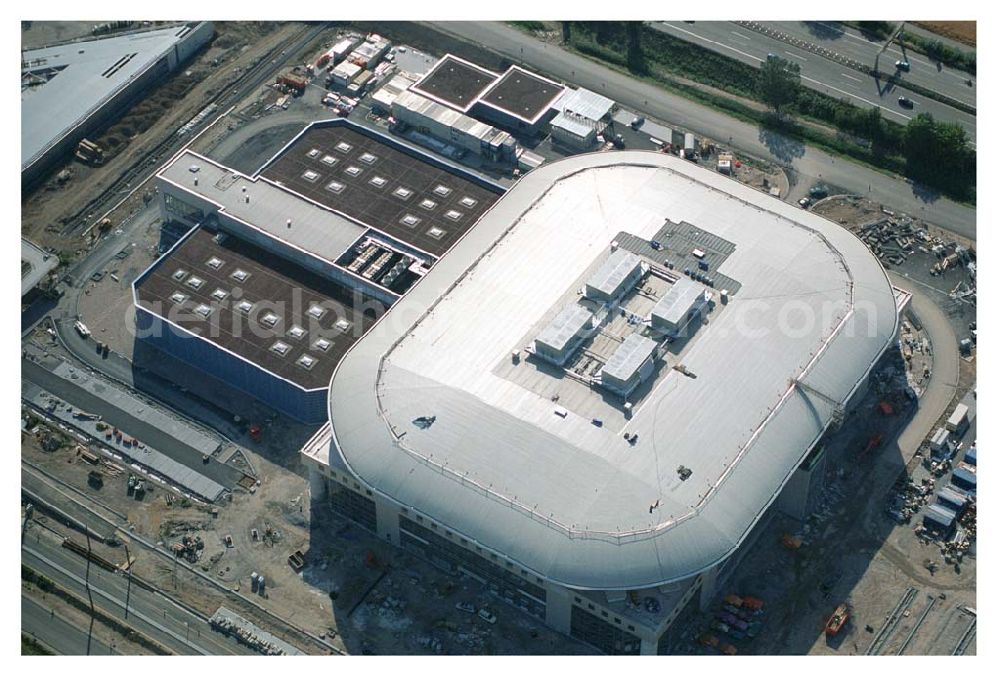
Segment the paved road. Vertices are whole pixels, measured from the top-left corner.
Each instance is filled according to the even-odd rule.
[[[946,199],[929,197],[923,190],[901,179],[885,175],[844,159],[839,159],[770,131],[743,122],[652,85],[639,81],[551,44],[541,42],[522,32],[498,22],[438,22],[429,24],[438,30],[485,47],[562,80],[612,97],[624,106],[707,137],[730,143],[733,147],[753,155],[769,158],[793,169],[799,176],[788,198],[792,202],[804,195],[815,180],[821,180],[858,194],[871,194],[894,209],[918,215],[932,223],[973,240],[976,235],[976,217],[975,210]]]
[[[66,655],[88,655],[87,627],[78,627],[40,604],[31,597],[21,594],[21,631],[34,637],[57,654]],[[111,646],[101,641],[95,636],[90,640],[89,655],[107,655],[119,653]]]
[[[898,446],[904,454],[904,461],[908,461],[952,401],[958,387],[959,371],[958,341],[950,322],[939,306],[909,279],[889,271],[890,280],[895,285],[913,294],[910,309],[927,332],[932,345],[932,368],[930,380],[918,402],[918,410],[898,439]]]
[[[803,85],[839,99],[845,99],[861,107],[875,106],[881,109],[884,118],[905,125],[920,112],[929,112],[935,119],[959,123],[974,143],[976,138],[976,117],[945,104],[900,87],[893,86],[804,49],[741,27],[734,23],[709,21],[690,24],[682,22],[654,22],[652,26],[675,37],[691,42],[756,67],[772,53],[799,65]],[[954,85],[951,80],[943,79],[930,64],[914,56],[909,59],[912,66],[910,74],[903,74],[902,80],[911,80],[931,89],[940,91],[940,84]],[[949,73],[963,87],[961,100],[975,105],[975,96],[964,83],[965,78],[957,79]],[[872,66],[878,46],[852,57]],[[896,57],[883,55],[880,64],[882,72],[892,72]],[[794,37],[816,44],[820,42],[805,29],[799,29],[803,34]],[[905,96],[915,103],[912,109],[900,107],[897,98]],[[839,50],[839,45],[823,44],[826,49]],[[778,30],[789,32],[783,24],[773,26]],[[799,24],[792,22],[791,27],[799,28]],[[933,69],[935,76],[932,81],[930,74]],[[949,96],[954,88],[949,86]]]
[[[759,22],[766,26],[782,32],[794,38],[812,43],[870,66],[874,67],[875,56],[882,46],[883,41],[870,41],[858,31],[834,21],[787,21],[783,22]],[[967,85],[966,80],[974,77],[959,69],[943,66],[939,70],[936,63],[924,55],[907,50],[905,57],[911,64],[911,71],[901,74],[903,82],[912,82],[975,107],[977,95],[976,87]],[[895,41],[879,58],[879,70],[888,73],[893,72],[895,60],[904,60],[904,53]],[[922,32],[906,24],[905,31]],[[961,47],[965,51],[975,51],[968,47]]]
[[[119,619],[178,654],[253,654],[234,640],[212,630],[207,622],[175,604],[162,594],[149,591],[134,582],[131,586],[128,620],[123,619],[127,579],[91,564],[90,579],[95,606],[112,616]],[[51,542],[45,536],[37,539],[30,531],[22,548],[22,562],[80,597],[86,598],[85,576],[86,564],[84,558]]]

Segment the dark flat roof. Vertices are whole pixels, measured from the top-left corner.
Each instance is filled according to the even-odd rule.
[[[480,100],[502,110],[528,120],[533,120],[550,107],[555,98],[563,92],[565,87],[530,73],[517,67],[512,67],[503,76]]]
[[[415,85],[410,88],[422,93],[428,94],[464,111],[472,104],[483,91],[497,80],[498,76],[486,70],[470,64],[451,56],[447,55]]]
[[[199,330],[205,339],[256,364],[268,371],[307,389],[327,387],[334,368],[347,350],[373,323],[374,317],[364,315],[354,309],[352,291],[231,236],[218,243],[213,232],[199,228],[157,263],[137,285],[139,303],[153,313],[166,317],[188,330]],[[327,310],[318,320],[306,313],[314,302]],[[242,299],[255,303],[248,316],[236,307]],[[272,351],[271,347],[280,340],[290,347],[283,356]],[[273,328],[260,323],[270,312],[280,317]],[[304,354],[316,360],[310,370],[296,363]],[[206,319],[194,311],[201,304],[213,308]],[[231,276],[238,268],[250,275],[242,283]],[[289,332],[294,324],[306,330],[300,338],[294,338]],[[179,304],[170,297],[178,291],[189,297]],[[212,296],[220,288],[230,294],[221,301]],[[343,318],[351,323],[346,332],[335,324]],[[331,343],[325,351],[314,344],[321,338]],[[197,289],[188,284],[193,276],[204,282]],[[208,264],[213,258],[223,261],[218,270]],[[378,300],[363,297],[370,307],[378,307]],[[187,273],[182,279],[173,278],[179,269]]]
[[[344,125],[310,128],[262,173],[264,177],[280,183],[299,194],[347,215],[400,241],[439,257],[461,237],[500,196],[498,192],[401,149]],[[340,192],[331,191],[328,186],[335,181],[344,186]],[[404,199],[395,192],[401,188],[411,191]],[[371,182],[375,178],[385,179],[380,188]],[[403,222],[408,215],[417,218],[416,222]],[[303,176],[306,172],[313,172],[312,181]],[[353,176],[349,173],[352,167],[361,171]],[[422,205],[426,199],[434,204],[428,208]]]

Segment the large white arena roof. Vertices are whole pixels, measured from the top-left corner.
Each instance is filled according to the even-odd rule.
[[[881,265],[858,239],[836,224],[667,154],[625,151],[577,156],[549,164],[526,175],[348,353],[330,380],[331,463],[343,463],[374,491],[447,526],[555,582],[580,589],[636,589],[689,577],[727,558],[759,519],[834,416],[834,401],[846,401],[897,334],[898,300]],[[569,413],[556,415],[552,398],[518,380],[532,362],[510,365],[510,356],[574,290],[623,230],[647,241],[667,220],[691,223],[736,245],[717,271],[741,282],[740,292],[714,310],[679,356],[691,377],[666,367],[627,418],[609,406],[601,427],[561,398]],[[412,422],[425,415],[436,419],[423,429]],[[562,391],[566,381],[538,372]],[[693,472],[685,481],[678,475],[681,464]],[[639,435],[634,445],[623,441],[623,433]]]

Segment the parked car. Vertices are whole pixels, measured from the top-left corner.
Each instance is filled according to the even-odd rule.
[[[914,105],[913,101],[904,96],[901,96],[897,99],[900,106],[908,109],[912,109]]]
[[[481,608],[478,612],[478,616],[485,621],[490,624],[495,624],[497,620],[497,617],[485,608]]]
[[[812,204],[812,200],[808,197],[804,197],[797,202],[801,208],[806,209]]]
[[[895,68],[900,71],[909,72],[910,70],[910,63],[906,60],[897,60],[895,63]]]
[[[644,116],[638,116],[634,117],[630,124],[631,128],[635,130],[639,129],[646,121]]]

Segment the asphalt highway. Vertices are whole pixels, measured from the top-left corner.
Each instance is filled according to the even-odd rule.
[[[911,65],[911,71],[901,74],[903,81],[920,85],[971,106],[976,107],[976,86],[967,84],[967,80],[976,78],[962,70],[942,65],[940,69],[929,57],[907,50],[905,54],[897,42],[893,42],[879,58],[879,69],[884,72],[891,73],[897,60],[907,60]],[[782,21],[770,22],[762,21],[763,25],[800,40],[806,41],[873,67],[876,55],[884,42],[869,40],[858,31],[834,21]],[[903,32],[924,32],[907,24]],[[968,46],[961,46],[962,51],[976,51]]]
[[[793,202],[804,195],[815,181],[822,181],[861,195],[871,194],[894,210],[905,211],[972,240],[976,238],[976,214],[974,209],[935,195],[902,179],[881,173],[847,160],[835,157],[778,134],[741,121],[660,88],[635,79],[552,44],[542,42],[518,30],[498,22],[431,22],[431,26],[442,32],[479,45],[562,80],[611,97],[624,107],[690,131],[728,144],[749,154],[768,158],[795,171],[797,178],[788,199]]]
[[[771,54],[799,64],[803,85],[839,99],[846,99],[854,105],[879,107],[885,119],[905,125],[918,114],[924,112],[932,114],[935,119],[957,123],[965,129],[974,144],[976,137],[976,117],[945,104],[899,86],[895,86],[802,48],[728,22],[653,22],[654,28],[756,67]],[[910,54],[911,72],[899,74],[900,78],[956,98],[971,105],[975,105],[975,93],[964,83],[967,76],[960,76],[953,71],[938,73],[934,67],[922,57]],[[846,37],[834,44],[819,40],[796,21],[772,26],[799,39],[840,53],[841,42],[856,48],[844,54],[873,67],[876,53],[881,46],[855,36],[853,40]],[[880,58],[880,71],[890,73],[894,71],[894,61],[904,58],[890,49]],[[902,95],[914,102],[912,108],[904,108],[897,101]]]

